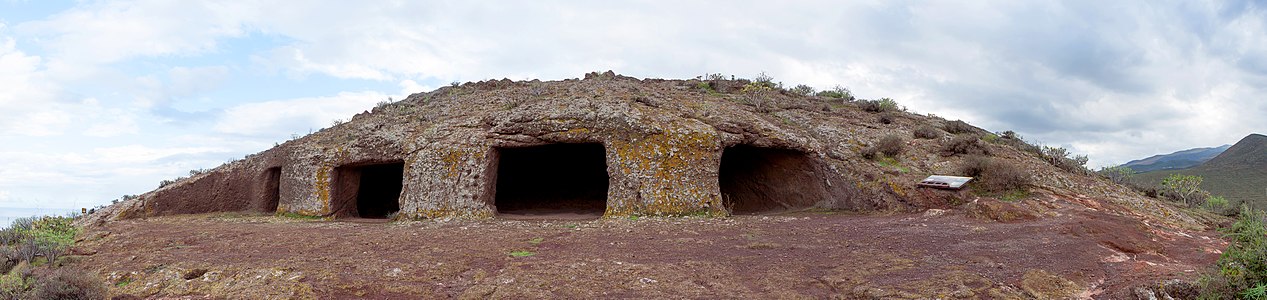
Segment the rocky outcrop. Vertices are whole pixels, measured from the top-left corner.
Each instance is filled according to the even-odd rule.
[[[224,211],[259,211],[335,217],[360,215],[366,178],[399,178],[399,198],[389,200],[401,218],[488,218],[498,215],[499,182],[513,181],[533,173],[498,173],[502,151],[554,144],[601,144],[607,178],[602,197],[603,216],[725,214],[804,208],[875,210],[950,207],[979,196],[969,192],[917,189],[914,184],[928,174],[955,174],[959,157],[938,155],[941,145],[954,135],[941,131],[935,139],[912,139],[912,131],[919,126],[940,127],[947,120],[902,112],[885,113],[886,122],[877,121],[878,116],[845,99],[797,95],[789,92],[743,92],[738,88],[750,82],[739,80],[679,80],[639,79],[609,73],[588,73],[585,78],[549,82],[496,80],[446,87],[374,108],[342,123],[151,192],[113,211],[116,218]],[[1157,206],[1122,188],[1100,179],[1058,170],[1031,154],[1003,144],[986,143],[995,157],[1012,161],[1033,174],[1035,191],[1048,194],[1098,198],[1124,207]],[[863,158],[858,152],[886,135],[904,137],[906,150],[888,163]],[[558,170],[543,170],[541,177],[575,168],[567,158],[558,158]],[[384,165],[395,165],[399,175],[370,173]]]

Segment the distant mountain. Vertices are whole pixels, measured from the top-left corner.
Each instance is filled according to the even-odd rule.
[[[1133,170],[1141,173],[1162,170],[1171,170],[1184,169],[1200,165],[1212,159],[1227,150],[1232,145],[1222,145],[1224,146],[1205,148],[1197,148],[1161,155],[1156,155],[1143,159],[1131,161],[1122,165],[1129,167]]]
[[[1215,195],[1223,196],[1233,203],[1249,202],[1254,208],[1267,208],[1267,136],[1260,134],[1251,134],[1241,140],[1212,159],[1198,166],[1183,170],[1167,170],[1150,172],[1136,175],[1137,180],[1159,185],[1162,179],[1171,174],[1197,175],[1204,177],[1201,187]]]

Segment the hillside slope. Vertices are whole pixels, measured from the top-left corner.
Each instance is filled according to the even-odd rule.
[[[1216,195],[1224,196],[1234,204],[1241,203],[1247,203],[1257,208],[1267,208],[1267,136],[1259,134],[1251,134],[1241,140],[1218,156],[1196,167],[1188,169],[1151,172],[1138,174],[1136,178],[1141,182],[1157,185],[1167,176],[1174,174],[1196,175],[1203,177],[1202,188]]]
[[[1168,154],[1155,155],[1147,158],[1131,161],[1124,164],[1122,166],[1130,167],[1132,170],[1140,173],[1163,170],[1174,170],[1190,168],[1201,164],[1212,159],[1228,149],[1232,145],[1224,145],[1217,147],[1197,148],[1179,151]]]

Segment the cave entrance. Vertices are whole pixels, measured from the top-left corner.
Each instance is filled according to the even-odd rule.
[[[377,219],[386,218],[399,210],[399,199],[402,191],[404,162],[394,162],[390,163],[369,164],[338,168],[338,191],[336,197],[340,198],[343,208],[337,214],[346,217],[372,218]]]
[[[280,189],[281,167],[274,167],[266,170],[265,174],[264,195],[264,200],[260,208],[262,212],[269,213],[275,213],[278,208],[280,200]]]
[[[605,150],[602,144],[586,143],[582,144],[554,144],[539,146],[515,148],[498,148],[495,206],[498,214],[502,217],[528,219],[595,219],[602,216],[606,208],[609,179],[607,171]]]
[[[825,196],[826,190],[812,160],[807,154],[791,150],[757,147],[746,145],[725,148],[721,160],[718,179],[723,201],[732,214],[764,214],[809,208]]]

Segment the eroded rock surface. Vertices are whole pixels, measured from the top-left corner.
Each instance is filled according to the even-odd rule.
[[[942,145],[956,136],[941,130],[933,139],[912,138],[912,131],[919,126],[943,127],[946,119],[902,112],[885,113],[884,121],[847,100],[785,93],[744,93],[737,89],[747,81],[635,79],[608,72],[586,74],[586,78],[550,82],[497,80],[446,87],[380,106],[334,126],[161,188],[95,216],[96,220],[223,211],[259,211],[330,217],[361,216],[358,207],[364,172],[392,164],[400,168],[400,195],[391,209],[400,209],[397,218],[489,218],[497,215],[497,181],[517,178],[497,178],[501,152],[510,149],[557,144],[601,144],[607,178],[604,217],[636,215],[727,215],[734,209],[777,210],[812,208],[864,211],[955,207],[982,197],[978,194],[916,188],[915,183],[929,174],[956,174],[962,156],[940,156]],[[1107,211],[1192,229],[1205,227],[1199,220],[1097,177],[1063,171],[1029,153],[1001,143],[983,143],[990,156],[1018,165],[1032,176],[1034,197],[1057,197],[1095,203]],[[859,152],[887,135],[903,136],[906,150],[887,164],[864,158]],[[729,151],[749,165],[778,164],[777,168],[729,167],[745,174],[722,174],[723,154]],[[1043,207],[1027,207],[1002,216],[1037,217]],[[983,202],[982,212],[1007,208]],[[746,203],[745,197],[766,198],[768,203]]]

